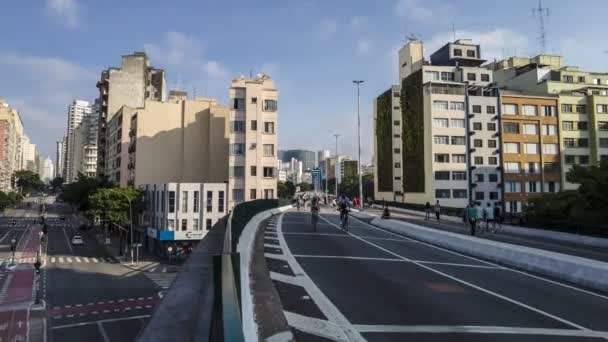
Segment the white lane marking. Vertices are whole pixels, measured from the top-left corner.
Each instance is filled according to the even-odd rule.
[[[162,273],[166,273],[167,272],[167,268],[165,267],[163,267],[162,272]]]
[[[602,331],[590,331],[566,329],[533,328],[525,327],[482,326],[468,326],[422,325],[403,326],[397,325],[353,325],[360,332],[377,333],[381,332],[400,333],[465,333],[488,334],[544,335],[549,336],[591,337],[608,337],[608,332]]]
[[[90,259],[95,263],[98,263],[98,259],[94,257]]]
[[[67,244],[70,250],[70,253],[73,254],[74,254],[71,243],[69,240],[68,236],[66,232],[65,228],[62,228],[62,230],[64,234],[66,241]]]
[[[64,263],[64,258],[62,257],[60,257],[58,258],[60,263]]]
[[[267,258],[281,260],[286,260],[286,257],[282,254],[278,254],[266,253],[263,255]]]
[[[270,274],[270,278],[273,280],[298,286],[303,286],[303,284],[298,277],[295,277],[278,273],[274,272],[269,272]]]
[[[95,324],[100,323],[104,323],[129,320],[137,319],[146,318],[150,317],[150,315],[139,315],[137,316],[133,316],[121,318],[105,319],[86,322],[76,323],[71,324],[59,325],[51,327],[52,330],[70,328],[78,326],[82,326]]]
[[[324,259],[322,258],[334,259],[357,260],[381,261],[402,262],[409,262],[408,260],[404,260],[399,258],[382,258],[368,257],[346,256],[342,256],[320,255],[312,255],[294,254],[293,257],[298,258],[319,258]]]
[[[272,248],[276,249],[281,247],[278,245],[264,244],[264,247],[268,248]]]
[[[352,341],[359,342],[366,341],[360,333],[356,331],[348,320],[330,300],[324,294],[311,279],[293,256],[282,233],[282,221],[285,214],[281,214],[278,220],[277,229],[279,238],[286,260],[294,273],[300,275],[303,286],[325,316],[329,321],[338,326],[342,332],[342,341]]]
[[[478,290],[522,307],[566,324],[581,330],[591,330],[575,323],[549,313],[532,306],[523,303],[516,300],[492,291],[443,272],[400,255],[389,250],[357,236],[353,235],[357,239],[397,257],[411,261],[412,263],[432,272],[453,280],[462,284]],[[320,215],[322,219],[330,223],[330,221]],[[341,228],[334,224],[334,228],[341,230]],[[352,234],[348,231],[347,234]]]
[[[77,263],[78,261],[78,263],[82,262],[80,258],[79,257],[75,257]]]
[[[68,263],[72,263],[73,262],[71,258],[70,257],[66,257],[66,259]]]
[[[55,257],[51,257],[51,263],[55,263],[56,259]]]
[[[505,267],[505,269],[515,273],[517,273],[550,283],[574,290],[580,292],[602,298],[603,299],[608,300],[608,296],[597,293],[570,285],[525,272],[513,268],[509,268]],[[423,244],[427,246],[447,252],[452,254],[457,255],[473,260],[490,265],[498,267],[504,267],[504,266],[491,262],[450,250],[421,241],[415,240],[406,236],[400,235],[391,231],[383,229],[376,227],[377,230],[384,232],[388,234],[409,240]],[[355,220],[365,223],[354,217]]]
[[[331,233],[324,233],[306,232],[287,232],[282,234],[287,235],[301,235],[320,236],[330,236],[341,237],[350,238],[351,236],[343,234]],[[265,238],[269,239],[268,237]]]
[[[89,258],[85,257],[83,257],[83,260],[87,263],[91,262],[90,261]]]
[[[507,270],[507,268],[499,266],[489,266],[483,265],[465,264],[459,263],[439,262],[433,261],[415,260],[411,260],[414,262],[424,264],[438,265],[451,266],[462,267],[479,268],[492,269]]]
[[[6,234],[1,238],[0,237],[0,242],[4,240],[13,230],[14,229],[9,229],[11,230],[8,230]]]
[[[326,338],[335,341],[344,341],[344,334],[339,326],[332,322],[315,318],[309,317],[286,311],[284,311],[285,316],[290,326],[307,333]]]

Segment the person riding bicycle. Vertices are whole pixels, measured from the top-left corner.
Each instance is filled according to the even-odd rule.
[[[311,222],[313,226],[314,231],[318,230],[317,229],[317,225],[319,217],[319,200],[316,196],[312,198],[311,207]]]
[[[343,227],[346,226],[348,218],[348,213],[350,205],[350,202],[346,195],[342,193],[338,199],[337,203],[338,207],[338,209],[340,212],[340,219],[342,223]]]

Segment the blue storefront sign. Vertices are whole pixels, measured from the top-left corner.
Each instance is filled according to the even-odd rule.
[[[174,231],[160,230],[158,232],[158,240],[165,241],[172,240],[170,241],[175,240],[175,238]]]

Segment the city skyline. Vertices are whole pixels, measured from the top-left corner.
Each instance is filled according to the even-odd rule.
[[[413,35],[425,41],[427,54],[452,37],[454,24],[456,38],[470,38],[481,44],[482,57],[489,60],[514,55],[533,56],[537,51],[538,22],[532,15],[533,2],[517,1],[481,9],[477,1],[464,1],[456,5],[441,1],[424,2],[409,0],[393,1],[380,8],[367,3],[345,9],[338,3],[329,5],[313,2],[233,8],[226,12],[223,4],[206,8],[192,3],[142,9],[141,19],[163,12],[165,25],[152,27],[144,34],[127,28],[119,34],[104,24],[110,18],[119,21],[135,9],[123,4],[120,11],[107,12],[99,5],[75,1],[55,0],[40,4],[23,4],[10,10],[14,13],[0,24],[4,33],[14,35],[15,20],[25,13],[34,19],[27,29],[17,31],[17,39],[7,39],[0,62],[0,70],[8,81],[0,85],[0,91],[10,104],[21,111],[26,128],[44,155],[54,155],[55,144],[65,129],[64,111],[75,98],[93,102],[96,93],[95,82],[102,69],[119,64],[119,56],[142,50],[147,51],[153,64],[167,72],[168,89],[180,88],[189,92],[216,98],[225,105],[231,78],[258,72],[268,72],[282,90],[282,133],[279,137],[279,148],[292,149],[301,145],[300,128],[316,129],[315,139],[310,139],[311,148],[315,150],[333,147],[332,133],[342,133],[340,147],[346,153],[356,155],[356,91],[351,82],[354,78],[367,80],[361,89],[363,160],[371,160],[372,98],[388,84],[397,81],[395,52],[405,41],[405,35]],[[547,22],[547,52],[563,54],[567,65],[578,65],[584,70],[605,70],[605,53],[593,43],[599,38],[601,20],[592,20],[608,5],[598,1],[593,2],[597,10],[585,17],[585,25],[579,25],[583,19],[568,16],[577,5],[545,1],[544,6],[552,9]],[[216,26],[229,19],[236,24],[221,30],[201,30],[192,16]],[[270,25],[255,24],[248,20],[252,13],[266,16]],[[449,14],[459,18],[458,22],[438,22],[433,18]],[[234,40],[250,51],[244,60],[234,47]],[[253,49],[261,37],[271,42],[265,49]],[[68,42],[77,42],[72,49],[59,49]],[[315,99],[315,108],[309,106],[310,99]],[[323,70],[320,74],[302,70]],[[110,39],[84,39],[90,36]],[[283,30],[268,30],[280,26]],[[559,25],[566,20],[570,25]],[[324,119],[322,127],[317,124]]]

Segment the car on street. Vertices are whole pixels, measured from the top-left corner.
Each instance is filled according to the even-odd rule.
[[[78,235],[75,235],[72,239],[71,241],[72,245],[83,245],[84,243],[82,236]]]

